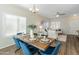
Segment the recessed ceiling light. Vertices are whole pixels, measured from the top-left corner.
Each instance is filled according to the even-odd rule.
[[[59,15],[56,15],[56,17],[59,17]]]
[[[77,16],[77,14],[73,14],[73,16]]]

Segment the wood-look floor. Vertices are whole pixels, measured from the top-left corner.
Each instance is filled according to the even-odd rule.
[[[79,55],[79,38],[77,38],[77,36],[70,35],[67,37],[66,48],[66,54],[69,55]]]
[[[67,37],[67,41],[66,42],[62,42],[62,45],[60,50],[59,55],[79,55],[79,38],[78,40],[77,36],[72,35],[68,35]],[[16,47],[15,45],[8,47],[0,50],[0,55],[7,55],[5,54],[10,55],[23,55],[21,50],[17,51],[17,53],[15,53]]]

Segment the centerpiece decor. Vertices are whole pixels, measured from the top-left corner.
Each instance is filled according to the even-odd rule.
[[[36,27],[36,25],[32,24],[33,25],[29,25],[28,27],[30,30],[30,40],[34,40],[34,31]]]

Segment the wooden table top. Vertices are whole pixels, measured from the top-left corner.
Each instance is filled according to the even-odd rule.
[[[29,37],[26,35],[17,35],[17,39],[18,38],[23,41],[39,49],[45,51],[51,43],[53,43],[55,39],[47,38],[49,39],[49,43],[41,42],[41,40],[39,39],[33,40],[29,40]]]

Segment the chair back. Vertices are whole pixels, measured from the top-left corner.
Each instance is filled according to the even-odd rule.
[[[53,52],[52,51],[52,55],[57,55],[61,46],[60,40],[59,42],[58,40],[56,43],[56,46]]]
[[[13,37],[13,38],[15,42],[17,48],[20,48],[19,40],[20,39],[14,36]],[[17,33],[17,35],[23,34],[21,33]]]
[[[24,42],[20,40],[19,42],[23,53],[25,55],[31,55],[31,53],[27,44]]]
[[[17,48],[20,48],[19,39],[20,38],[13,37],[14,40]]]
[[[18,35],[23,34],[20,32],[18,33],[16,34]]]

